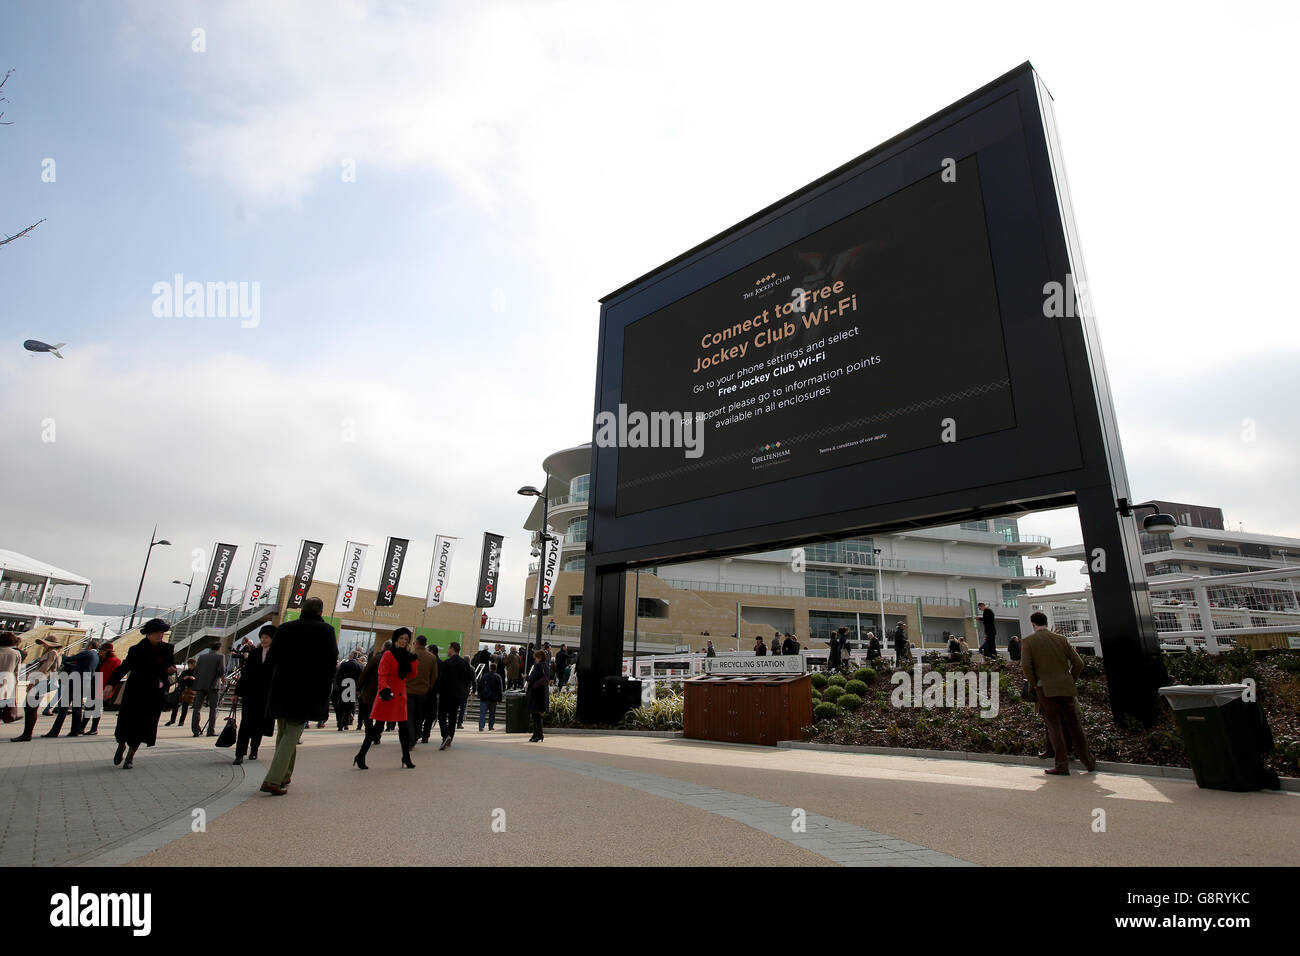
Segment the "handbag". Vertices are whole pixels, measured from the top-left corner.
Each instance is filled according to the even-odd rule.
[[[13,723],[21,717],[21,711],[15,702],[0,706],[0,720],[4,723]]]
[[[186,688],[180,692],[180,703],[184,705],[192,705],[196,698],[196,691],[192,688]]]
[[[236,703],[232,701],[231,715],[227,717],[222,731],[216,741],[215,746],[219,748],[229,748],[235,745],[237,738],[237,723],[234,716]]]
[[[1027,679],[1022,681],[1020,693],[1022,700],[1029,702],[1037,702],[1037,697],[1036,689],[1030,685]]]

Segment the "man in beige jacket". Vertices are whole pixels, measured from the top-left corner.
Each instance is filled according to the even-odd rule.
[[[1064,735],[1066,731],[1088,773],[1096,770],[1096,763],[1089,750],[1076,703],[1076,680],[1083,672],[1084,664],[1080,656],[1066,638],[1048,629],[1046,615],[1036,611],[1029,617],[1035,631],[1023,640],[1021,667],[1029,686],[1036,691],[1039,709],[1045,721],[1054,753],[1055,766],[1044,773],[1051,775],[1068,775],[1069,746]]]

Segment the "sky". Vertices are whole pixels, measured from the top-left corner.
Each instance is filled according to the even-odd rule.
[[[1300,342],[1294,294],[1297,199],[1293,4],[616,3],[62,2],[15,2],[0,6],[0,70],[14,70],[0,95],[0,234],[44,220],[29,236],[0,247],[0,433],[8,462],[0,502],[0,545],[93,578],[92,601],[130,602],[153,527],[174,546],[154,550],[143,601],[176,604],[215,540],[240,544],[233,581],[241,585],[254,541],[279,543],[277,575],[290,572],[300,538],[326,541],[320,575],[332,579],[347,539],[373,545],[362,585],[376,586],[386,535],[413,539],[401,592],[422,594],[435,533],[462,536],[448,598],[472,602],[482,532],[506,534],[499,615],[518,617],[529,555],[521,484],[540,484],[545,454],[590,440],[599,298],[1030,59],[1052,93],[1134,496],[1216,505],[1248,531],[1299,535],[1296,373]],[[190,317],[159,304],[155,284],[188,281],[258,284],[256,317]],[[1023,518],[1021,528],[1069,545],[1081,537],[1070,509]],[[63,360],[22,350],[26,338],[66,344]],[[1061,589],[1082,586],[1075,567],[1062,568]]]

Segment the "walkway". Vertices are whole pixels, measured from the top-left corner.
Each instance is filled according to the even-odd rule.
[[[1045,777],[1038,768],[974,762],[724,745],[678,739],[551,733],[542,744],[466,726],[450,750],[417,746],[414,771],[400,769],[394,734],[371,752],[366,773],[350,767],[360,733],[309,729],[287,797],[259,794],[262,766],[230,767],[230,754],[175,728],[164,728],[159,747],[140,753],[130,773],[111,767],[112,737],[0,745],[0,782],[18,794],[0,837],[0,862],[159,865],[508,865],[531,862],[546,865],[912,866],[1001,865],[1291,865],[1300,855],[1300,795],[1287,793],[1235,794],[1200,790],[1188,781],[1109,774]],[[190,832],[195,807],[205,810],[206,828]]]

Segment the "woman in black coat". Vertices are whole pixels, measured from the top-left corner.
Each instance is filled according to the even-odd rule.
[[[538,650],[533,653],[534,662],[526,681],[528,706],[532,717],[533,735],[528,742],[538,742],[544,739],[543,730],[543,716],[549,708],[549,690],[550,674],[545,661],[545,651]]]
[[[154,746],[160,717],[165,705],[165,694],[169,675],[175,672],[173,648],[162,640],[170,627],[164,620],[154,618],[142,626],[143,639],[131,647],[114,676],[116,682],[129,675],[124,687],[115,732],[118,745],[113,761],[115,765],[121,764],[124,770],[132,768],[134,757],[140,745]],[[123,753],[129,746],[129,751],[123,764]]]
[[[259,645],[243,652],[243,660],[235,690],[235,696],[240,701],[241,715],[237,738],[234,765],[242,765],[245,754],[256,761],[259,747],[264,736],[270,736],[266,714],[269,686],[264,658],[270,648],[276,627],[267,623],[259,631]]]

